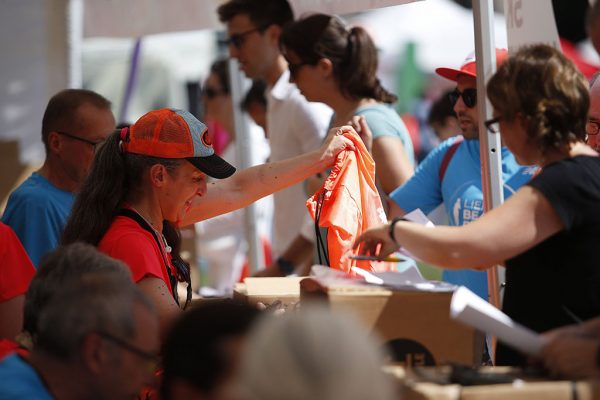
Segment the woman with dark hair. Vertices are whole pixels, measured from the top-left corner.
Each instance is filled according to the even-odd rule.
[[[294,158],[253,167],[234,174],[235,168],[215,154],[209,140],[206,126],[186,111],[166,109],[148,112],[129,128],[114,132],[99,150],[89,175],[77,197],[62,239],[63,244],[81,241],[97,246],[103,252],[126,263],[130,267],[133,279],[156,305],[161,321],[161,330],[163,335],[180,310],[177,292],[177,282],[188,281],[188,303],[191,297],[189,267],[179,256],[179,237],[175,226],[188,224],[243,207],[258,199],[304,179],[330,166],[339,152],[354,147],[342,133],[353,128],[343,127],[332,131],[327,141],[316,151]],[[210,183],[207,188],[206,175],[222,180]]]
[[[364,233],[355,244],[361,253],[385,256],[402,246],[424,261],[448,268],[463,268],[484,269],[504,262],[507,268],[503,310],[517,322],[538,332],[573,323],[573,316],[585,320],[600,315],[600,265],[597,259],[597,244],[600,239],[600,159],[597,152],[585,144],[586,125],[589,102],[587,83],[574,64],[559,51],[543,44],[523,48],[501,65],[487,85],[488,96],[494,108],[494,118],[485,122],[491,132],[501,132],[503,141],[522,165],[538,164],[542,171],[503,204],[466,226],[429,228],[396,219],[389,224]],[[523,364],[527,359],[499,343],[496,360],[497,364]]]
[[[281,45],[288,64],[291,78],[309,101],[323,102],[335,110],[331,126],[338,126],[352,120],[356,117],[363,117],[372,133],[372,143],[366,143],[372,154],[377,167],[376,176],[381,189],[387,194],[402,184],[412,175],[414,166],[414,155],[413,146],[407,128],[391,105],[397,98],[381,86],[376,74],[378,62],[377,50],[371,38],[363,28],[357,27],[348,28],[338,17],[322,14],[314,14],[292,23],[285,28],[281,37]]]

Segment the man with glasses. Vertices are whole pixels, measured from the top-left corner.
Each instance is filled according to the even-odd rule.
[[[158,363],[159,339],[159,323],[157,314],[151,303],[133,282],[126,266],[120,262],[98,252],[93,246],[76,243],[59,249],[46,258],[39,271],[44,270],[45,278],[38,279],[40,284],[52,274],[52,279],[62,279],[65,285],[53,293],[46,293],[46,303],[36,305],[40,308],[38,318],[35,324],[35,344],[32,351],[26,356],[10,354],[0,362],[0,398],[5,399],[132,399],[137,397],[143,387],[152,384]],[[64,273],[78,265],[85,266],[85,272],[72,274],[70,278],[48,270],[54,268]]]
[[[41,169],[35,172],[10,195],[2,221],[13,229],[19,238],[36,269],[42,256],[57,247],[72,206],[75,195],[87,175],[97,148],[115,128],[115,120],[110,107],[110,102],[98,94],[91,91],[78,89],[67,89],[56,94],[49,101],[42,120],[42,139],[46,152],[46,159]]]
[[[418,167],[410,180],[392,192],[390,196],[393,201],[390,211],[392,217],[399,217],[418,208],[427,214],[435,210],[438,206],[443,205],[450,225],[455,226],[464,225],[480,217],[483,212],[483,195],[481,187],[481,170],[477,104],[478,98],[483,99],[476,89],[476,65],[474,55],[470,55],[459,69],[447,68],[437,68],[436,73],[445,78],[457,83],[456,89],[449,96],[458,120],[462,135],[444,141],[426,157]],[[502,147],[502,174],[504,185],[504,197],[508,197],[524,184],[529,181],[535,172],[535,168],[519,167],[509,149]],[[444,270],[442,279],[454,284],[466,286],[484,299],[488,299],[486,272],[470,270]],[[497,64],[499,65],[507,58],[507,50],[496,49]]]
[[[229,51],[231,55],[239,61],[240,68],[249,78],[265,80],[267,87],[267,104],[266,121],[271,150],[270,161],[277,161],[297,156],[315,149],[320,145],[325,134],[331,117],[331,109],[320,103],[309,103],[290,80],[288,65],[280,50],[279,39],[284,24],[293,20],[293,13],[287,0],[230,0],[218,8],[219,19],[227,25]],[[274,194],[273,250],[274,256],[280,257],[300,231],[302,224],[310,224],[310,219],[305,205],[306,199],[302,184],[298,184]],[[305,254],[312,258],[314,238],[304,238],[297,254]],[[294,260],[278,259],[277,266],[291,274]]]

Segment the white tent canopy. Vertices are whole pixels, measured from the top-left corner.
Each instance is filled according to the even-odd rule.
[[[207,29],[222,29],[215,10],[224,0],[181,0],[166,2],[162,0],[105,0],[101,1],[89,1],[85,3],[84,22],[84,37],[139,37],[151,34],[180,31]],[[418,0],[289,0],[297,17],[307,12],[313,12],[317,11],[332,14],[346,14],[378,8],[398,5],[413,2]]]

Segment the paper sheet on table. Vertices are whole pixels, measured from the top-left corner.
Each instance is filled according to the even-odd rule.
[[[445,282],[435,281],[429,281],[423,278],[418,269],[414,266],[410,266],[405,270],[401,272],[386,272],[374,273],[352,266],[352,270],[358,275],[364,278],[367,283],[378,285],[400,290],[413,291],[440,292],[450,292],[455,290],[457,286]]]
[[[528,355],[538,355],[543,347],[544,343],[542,336],[531,330],[517,323],[501,311],[482,299],[465,287],[460,287],[454,294],[451,301],[450,312],[451,319],[456,319],[483,332],[493,335],[506,344]]]

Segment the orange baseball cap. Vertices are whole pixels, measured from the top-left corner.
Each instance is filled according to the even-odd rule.
[[[435,72],[439,75],[443,77],[456,82],[460,75],[465,75],[470,76],[474,78],[476,77],[476,67],[475,52],[471,52],[463,62],[460,69],[446,68],[444,67],[435,69]],[[508,51],[505,49],[496,49],[496,62],[497,68],[505,61],[508,56]]]
[[[121,147],[123,152],[170,159],[186,159],[201,171],[212,177],[221,179],[231,176],[237,169],[214,153],[213,146],[208,134],[207,126],[194,117],[191,113],[181,110],[164,108],[151,111],[142,116],[130,127],[121,129]]]

